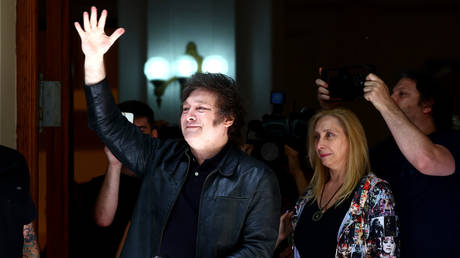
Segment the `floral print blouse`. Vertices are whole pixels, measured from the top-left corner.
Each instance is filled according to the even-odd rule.
[[[399,257],[399,222],[398,217],[395,212],[395,204],[393,195],[390,187],[387,182],[376,177],[374,174],[370,173],[361,179],[353,195],[350,207],[343,220],[337,234],[337,244],[335,257]],[[304,193],[297,202],[292,222],[294,229],[306,203],[310,201],[313,196],[311,187]],[[300,256],[294,245],[294,254],[296,258]]]

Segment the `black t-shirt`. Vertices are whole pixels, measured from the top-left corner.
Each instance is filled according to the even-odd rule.
[[[327,210],[319,221],[313,221],[312,217],[315,212],[319,210],[317,202],[308,202],[303,209],[295,229],[294,236],[294,241],[301,257],[334,257],[337,244],[337,237],[340,226],[346,214],[350,207],[353,194],[352,194],[340,204],[337,207],[333,206]]]
[[[227,144],[217,155],[210,159],[205,160],[200,166],[194,157],[191,159],[187,178],[170,215],[164,232],[160,250],[160,257],[176,258],[195,257],[196,241],[200,199],[203,186],[207,177],[211,172],[215,171],[227,152],[230,148],[230,144]]]
[[[110,258],[114,257],[117,251],[124,232],[128,223],[131,219],[137,200],[142,181],[136,177],[120,174],[120,180],[117,209],[111,225],[107,227],[100,227],[96,225],[93,215],[95,203],[104,181],[105,175],[93,178],[90,182],[80,185],[79,188],[83,200],[78,200],[83,202],[81,209],[75,217],[75,223],[71,241],[72,246],[71,253],[74,257],[97,257],[101,258],[105,257]]]
[[[23,226],[32,222],[36,214],[29,190],[29,176],[28,167],[25,158],[17,151],[0,145],[0,257],[11,258],[22,257],[22,250],[24,242],[23,233]]]
[[[401,251],[403,257],[452,257],[457,251],[460,240],[460,182],[457,170],[452,176],[430,176],[422,174],[411,165],[402,154],[392,138],[371,151],[371,163],[372,169],[377,175],[391,184],[396,201],[396,206],[400,219]],[[456,168],[460,165],[460,133],[455,131],[432,133],[429,137],[432,141],[445,147],[451,152],[455,160]]]

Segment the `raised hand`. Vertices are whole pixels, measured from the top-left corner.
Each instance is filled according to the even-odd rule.
[[[102,81],[106,76],[105,68],[103,58],[104,55],[114,43],[124,32],[124,28],[118,28],[113,34],[109,36],[105,34],[104,29],[107,16],[107,11],[103,10],[98,22],[97,17],[97,11],[96,7],[91,7],[91,18],[86,11],[83,14],[83,19],[84,31],[78,22],[73,23],[82,41],[82,49],[85,56],[84,70],[85,72],[85,85],[93,85]]]
[[[122,163],[117,159],[107,147],[106,145],[104,148],[104,150],[105,154],[109,163],[109,166],[111,166],[115,167],[120,168],[122,167]]]
[[[326,109],[331,109],[337,107],[340,103],[341,99],[337,98],[331,98],[330,95],[328,83],[323,80],[318,78],[318,79],[314,80],[317,87],[317,98],[321,108]],[[323,68],[320,68],[320,74],[322,69]]]
[[[107,16],[107,11],[105,10],[102,11],[98,22],[97,17],[97,8],[92,6],[91,11],[91,17],[89,17],[88,12],[83,12],[83,21],[84,31],[78,22],[74,23],[76,29],[82,41],[82,49],[85,56],[103,56],[110,48],[114,43],[124,32],[124,28],[118,28],[113,34],[109,36],[105,34],[104,29]]]
[[[383,80],[374,74],[370,73],[366,78],[366,81],[364,85],[365,86],[363,90],[364,92],[364,98],[369,101],[374,105],[377,110],[382,111],[382,109],[387,108],[391,106],[395,106],[396,105],[392,99],[388,87]]]

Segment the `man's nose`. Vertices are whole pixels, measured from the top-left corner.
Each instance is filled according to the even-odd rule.
[[[186,118],[187,121],[192,121],[196,120],[195,113],[193,111],[189,111]]]
[[[397,98],[398,98],[397,94],[393,92],[390,96],[395,102],[397,102]]]

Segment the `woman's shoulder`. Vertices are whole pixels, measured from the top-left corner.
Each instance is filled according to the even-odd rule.
[[[298,202],[302,200],[310,200],[313,196],[314,192],[313,194],[313,188],[310,184],[303,193],[299,196],[298,201]]]
[[[371,172],[361,178],[360,182],[360,186],[366,188],[364,189],[370,190],[374,189],[376,187],[381,188],[385,188],[389,187],[389,183],[386,181],[378,177],[374,174]]]
[[[364,197],[370,201],[377,201],[380,199],[392,199],[393,195],[390,184],[386,181],[377,177],[374,173],[369,173],[361,178],[359,185],[357,189],[357,195],[354,197],[360,199]]]

